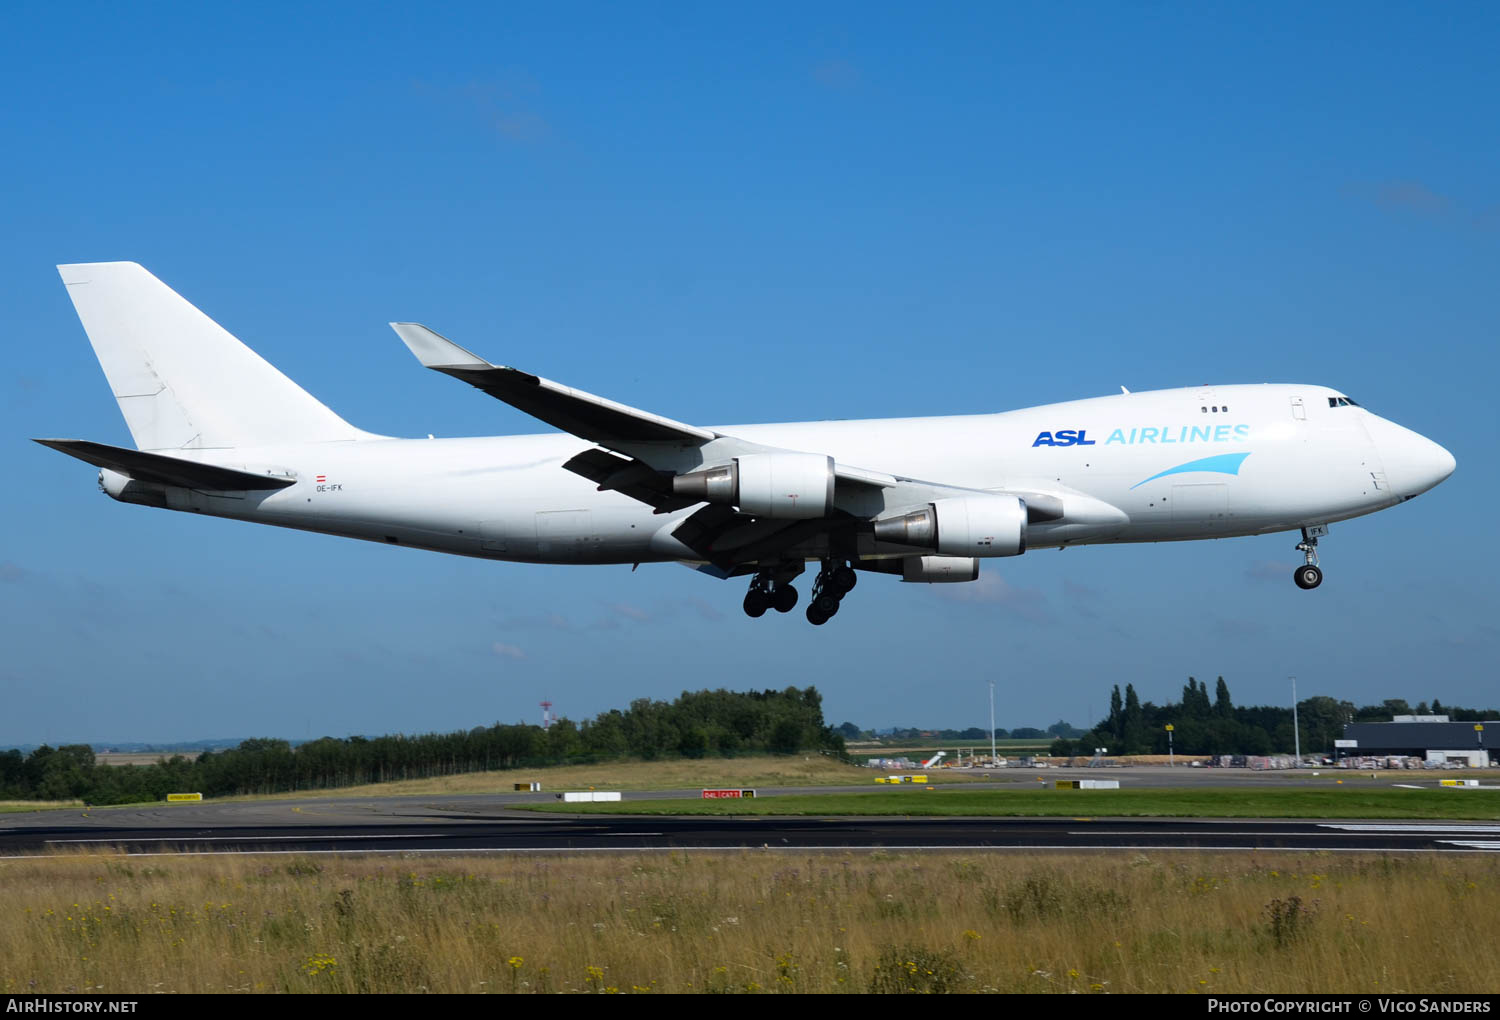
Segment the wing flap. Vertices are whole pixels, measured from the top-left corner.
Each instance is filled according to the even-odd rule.
[[[98,467],[117,471],[139,481],[210,491],[276,490],[295,484],[294,478],[261,474],[192,461],[174,457],[81,440],[35,439],[38,443]]]
[[[576,455],[562,465],[565,469],[595,482],[599,491],[616,491],[653,507],[657,513],[667,513],[693,506],[700,501],[678,496],[671,491],[670,476],[666,476],[640,461],[622,457],[601,449],[592,449]]]

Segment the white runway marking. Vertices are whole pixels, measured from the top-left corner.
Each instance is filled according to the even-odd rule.
[[[1453,845],[1477,850],[1500,851],[1500,841],[1475,841],[1445,840],[1440,842],[1449,843]]]
[[[203,842],[219,841],[238,842],[260,842],[310,840],[331,840],[336,841],[370,839],[403,839],[442,838],[443,834],[432,834],[417,833],[393,835],[309,835],[275,836],[189,837],[148,836],[107,839],[84,839],[50,840],[44,842],[52,844],[125,843],[180,841]]]
[[[1320,827],[1353,831],[1391,833],[1489,833],[1500,834],[1500,825],[1490,824],[1435,824],[1413,823],[1395,824],[1351,823],[1347,824],[1329,823],[1319,823]]]

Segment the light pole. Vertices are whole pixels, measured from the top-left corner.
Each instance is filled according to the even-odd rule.
[[[1296,688],[1296,678],[1293,674],[1290,678],[1292,685],[1294,724],[1294,767],[1301,767],[1300,746],[1300,731],[1299,727]]]
[[[1169,744],[1169,768],[1175,766],[1175,760],[1173,746],[1173,739],[1174,725],[1169,723],[1165,727],[1167,733]]]
[[[994,714],[994,692],[995,682],[992,677],[989,681],[989,696],[991,740],[991,758],[990,763],[993,768],[997,763]]]

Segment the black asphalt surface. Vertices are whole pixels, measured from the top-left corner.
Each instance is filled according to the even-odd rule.
[[[423,853],[701,849],[1019,849],[1042,850],[1202,849],[1274,849],[1356,851],[1500,851],[1500,824],[1449,822],[1311,822],[1307,821],[1138,819],[844,818],[546,816],[413,821],[395,824],[180,827],[125,827],[63,824],[14,827],[0,833],[0,855],[13,856],[64,850],[109,847],[140,854],[225,852],[290,853]]]

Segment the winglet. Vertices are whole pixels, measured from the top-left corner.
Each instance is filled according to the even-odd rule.
[[[424,366],[433,369],[453,368],[472,369],[486,369],[494,366],[427,327],[417,323],[391,322],[390,326]]]

